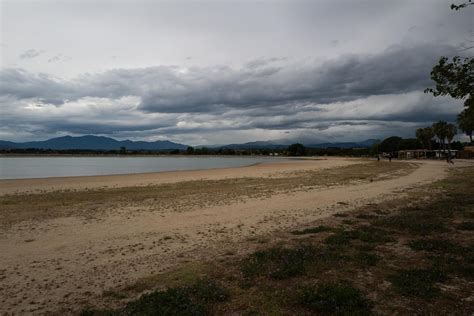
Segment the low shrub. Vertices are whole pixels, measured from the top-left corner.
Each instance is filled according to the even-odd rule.
[[[322,314],[335,314],[340,315],[344,314],[353,315],[366,315],[371,313],[371,303],[358,289],[347,283],[329,283],[316,286],[313,285],[304,287],[299,291],[297,301],[300,305],[313,311]]]

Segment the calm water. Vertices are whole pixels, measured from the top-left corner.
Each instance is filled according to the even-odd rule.
[[[44,178],[49,177],[81,176],[123,174],[152,172],[220,168],[245,166],[257,163],[274,160],[276,158],[264,157],[0,157],[0,179]]]

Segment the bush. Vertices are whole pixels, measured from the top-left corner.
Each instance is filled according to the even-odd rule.
[[[366,315],[371,313],[371,302],[365,298],[359,290],[349,284],[343,283],[329,283],[318,286],[307,286],[302,288],[297,299],[298,303],[307,308],[315,312],[323,314],[335,314]]]

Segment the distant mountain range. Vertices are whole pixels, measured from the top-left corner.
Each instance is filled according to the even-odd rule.
[[[78,137],[68,136],[53,138],[48,140],[18,143],[7,141],[0,141],[0,149],[27,149],[31,148],[38,149],[67,150],[119,150],[122,146],[129,150],[150,150],[154,151],[167,150],[184,150],[189,146],[182,144],[176,143],[169,141],[156,141],[152,142],[127,140],[121,141],[106,137],[100,136],[87,135]],[[289,144],[299,142],[295,140],[278,140],[276,141],[258,141],[239,144],[217,145],[205,147],[216,149],[222,148],[225,149],[282,149],[287,148]],[[369,139],[361,142],[356,142],[314,143],[301,141],[306,147],[319,148],[327,148],[331,147],[346,148],[359,148],[372,146],[377,140],[373,139]]]
[[[139,141],[133,141],[129,140],[119,141],[111,138],[99,136],[88,135],[77,137],[67,136],[54,138],[44,141],[38,141],[19,143],[4,141],[0,141],[0,149],[25,149],[30,148],[41,149],[64,150],[70,150],[74,149],[79,150],[119,150],[122,146],[129,150],[169,150],[178,149],[182,150],[187,148],[187,146],[182,144],[176,143],[169,141],[157,141],[153,142]]]
[[[275,141],[261,141],[251,142],[240,144],[230,144],[228,145],[214,146],[218,148],[239,149],[282,149],[287,148],[291,144],[299,141],[293,140],[286,140],[281,142]],[[336,142],[314,143],[301,141],[301,143],[307,147],[316,148],[328,148],[332,147],[337,148],[366,148],[371,147],[375,143],[379,141],[375,139],[369,139],[364,141],[358,142]]]

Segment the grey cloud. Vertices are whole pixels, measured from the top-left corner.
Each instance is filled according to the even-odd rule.
[[[55,104],[84,97],[95,97],[116,99],[125,96],[137,96],[141,98],[139,109],[146,112],[177,113],[205,113],[224,112],[234,108],[238,109],[279,106],[293,102],[330,103],[340,101],[348,101],[373,95],[410,92],[423,89],[431,85],[429,74],[431,67],[442,54],[452,54],[455,48],[444,46],[421,45],[413,47],[392,47],[377,55],[365,56],[350,55],[321,63],[312,62],[300,64],[281,64],[279,59],[259,59],[239,69],[222,66],[208,67],[192,67],[185,70],[171,66],[164,66],[133,69],[116,69],[97,74],[87,74],[70,81],[63,81],[43,75],[37,75],[19,70],[2,70],[0,93],[14,96],[19,99],[36,99]]]
[[[29,49],[20,54],[20,59],[30,59],[35,58],[39,56],[45,52],[45,51],[33,49]]]

